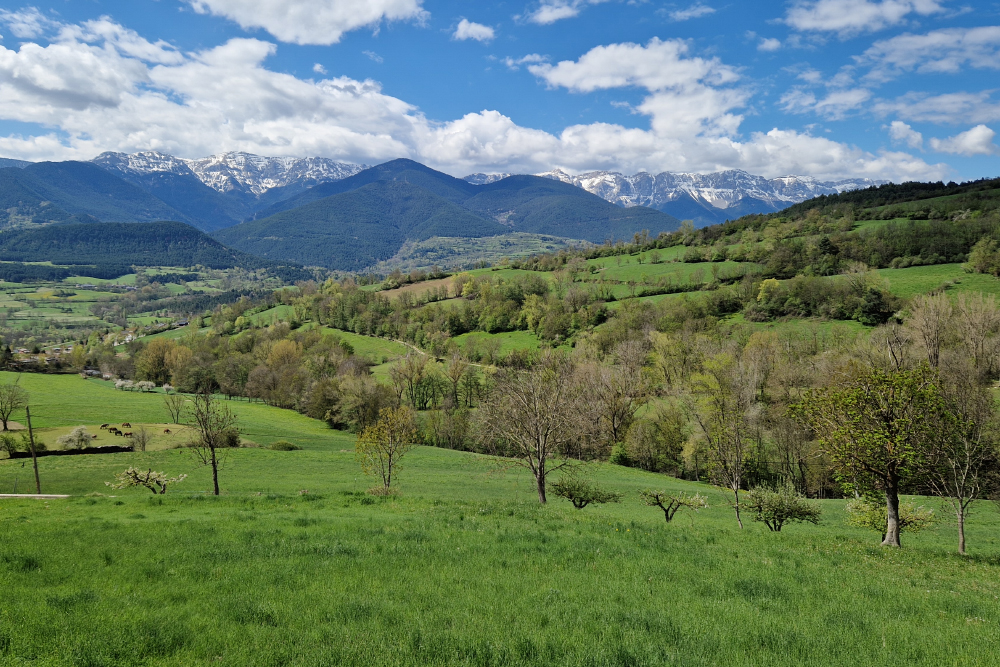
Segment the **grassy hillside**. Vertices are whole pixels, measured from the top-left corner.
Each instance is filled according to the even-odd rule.
[[[231,402],[255,440],[283,437],[306,448],[292,453],[243,448],[230,453],[221,472],[224,496],[207,498],[208,474],[186,450],[38,459],[44,492],[76,494],[65,500],[0,499],[0,655],[9,663],[129,665],[363,664],[370,665],[804,665],[990,665],[999,648],[998,515],[984,509],[967,528],[976,552],[963,560],[950,554],[954,530],[947,526],[907,539],[904,550],[879,549],[876,535],[844,525],[841,501],[814,501],[823,509],[823,523],[771,533],[757,523],[740,532],[724,496],[710,487],[607,464],[587,465],[587,475],[624,495],[622,503],[576,510],[561,500],[538,506],[528,475],[476,455],[419,447],[405,457],[399,496],[377,500],[363,492],[372,483],[358,472],[350,438],[288,411]],[[42,428],[86,422],[165,420],[159,396],[119,393],[98,381],[30,376],[34,415]],[[191,476],[161,497],[138,491],[111,492],[103,483],[130,464]],[[649,487],[702,492],[711,507],[665,524],[660,510],[641,505],[637,491]],[[20,461],[0,461],[0,491],[33,481]]]

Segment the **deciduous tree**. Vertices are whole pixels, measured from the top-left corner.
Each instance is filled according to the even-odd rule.
[[[28,392],[23,388],[19,386],[19,378],[15,382],[0,384],[0,421],[2,421],[3,426],[2,430],[5,432],[9,430],[8,425],[12,414],[28,405]]]
[[[379,479],[382,484],[381,493],[388,493],[394,476],[398,472],[401,458],[413,447],[416,434],[413,412],[407,407],[393,408],[389,407],[381,410],[377,421],[363,430],[356,441],[356,456],[364,472]]]

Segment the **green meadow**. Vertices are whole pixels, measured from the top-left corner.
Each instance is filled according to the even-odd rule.
[[[395,497],[375,498],[353,457],[353,437],[290,411],[232,400],[248,439],[263,445],[285,438],[304,448],[290,453],[251,447],[228,452],[220,473],[223,496],[209,496],[210,475],[187,450],[39,458],[43,491],[72,497],[46,500],[0,498],[0,665],[864,665],[995,665],[1000,649],[1000,515],[991,503],[978,506],[968,527],[970,557],[955,556],[955,531],[937,501],[922,499],[944,518],[934,530],[904,538],[903,550],[881,549],[877,535],[845,526],[841,500],[818,501],[824,512],[820,526],[792,525],[775,534],[755,522],[739,530],[725,494],[706,485],[607,464],[590,464],[584,473],[624,495],[622,503],[577,509],[555,497],[540,507],[528,475],[505,460],[422,446],[407,454]],[[30,392],[34,426],[46,433],[104,421],[161,424],[167,420],[161,395],[115,391],[110,383],[70,376],[24,375],[20,381]],[[160,497],[143,491],[112,491],[104,483],[130,464],[190,476]],[[711,507],[665,523],[661,511],[640,504],[638,491],[650,487],[703,493]],[[0,460],[0,493],[29,488],[31,460]]]

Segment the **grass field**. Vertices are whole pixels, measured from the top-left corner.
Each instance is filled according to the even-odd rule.
[[[893,293],[903,297],[911,297],[917,294],[927,293],[949,283],[945,293],[952,294],[978,292],[987,294],[1000,295],[1000,280],[988,274],[966,273],[962,268],[962,264],[940,264],[936,265],[912,267],[901,269],[881,269],[878,273],[889,281],[890,289]]]
[[[291,439],[304,451],[233,450],[220,473],[224,496],[205,496],[210,476],[186,450],[39,459],[44,492],[74,494],[67,500],[0,499],[0,665],[730,665],[994,665],[1000,649],[1000,520],[994,506],[980,505],[968,528],[971,557],[954,556],[955,531],[948,523],[915,537],[905,536],[903,550],[881,549],[876,535],[844,526],[841,501],[820,501],[825,514],[821,526],[791,526],[776,534],[755,523],[740,532],[722,493],[709,487],[606,464],[593,465],[587,474],[625,495],[623,503],[576,510],[557,498],[539,507],[528,475],[477,455],[419,447],[405,458],[397,497],[378,499],[363,493],[373,483],[358,472],[351,437],[291,412],[234,401],[231,405],[252,435]],[[37,427],[56,429],[103,420],[163,422],[160,396],[120,393],[100,382],[65,376],[25,376]],[[709,496],[710,509],[665,523],[659,510],[640,505],[638,491],[646,487],[697,490]],[[191,476],[161,497],[137,491],[113,492],[103,484],[129,464]],[[1,460],[0,492],[9,492],[15,475],[24,490],[31,463]]]

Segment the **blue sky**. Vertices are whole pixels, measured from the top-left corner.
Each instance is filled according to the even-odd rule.
[[[88,159],[104,151],[157,150],[188,158],[237,149],[265,155],[322,156],[369,164],[406,156],[451,173],[616,170],[626,172],[745,170],[771,177],[795,173],[819,178],[966,179],[1000,175],[1000,150],[994,129],[1000,128],[1000,3],[945,0],[798,0],[789,3],[632,0],[551,0],[459,2],[428,0],[60,0],[0,8],[0,156],[37,160]]]

